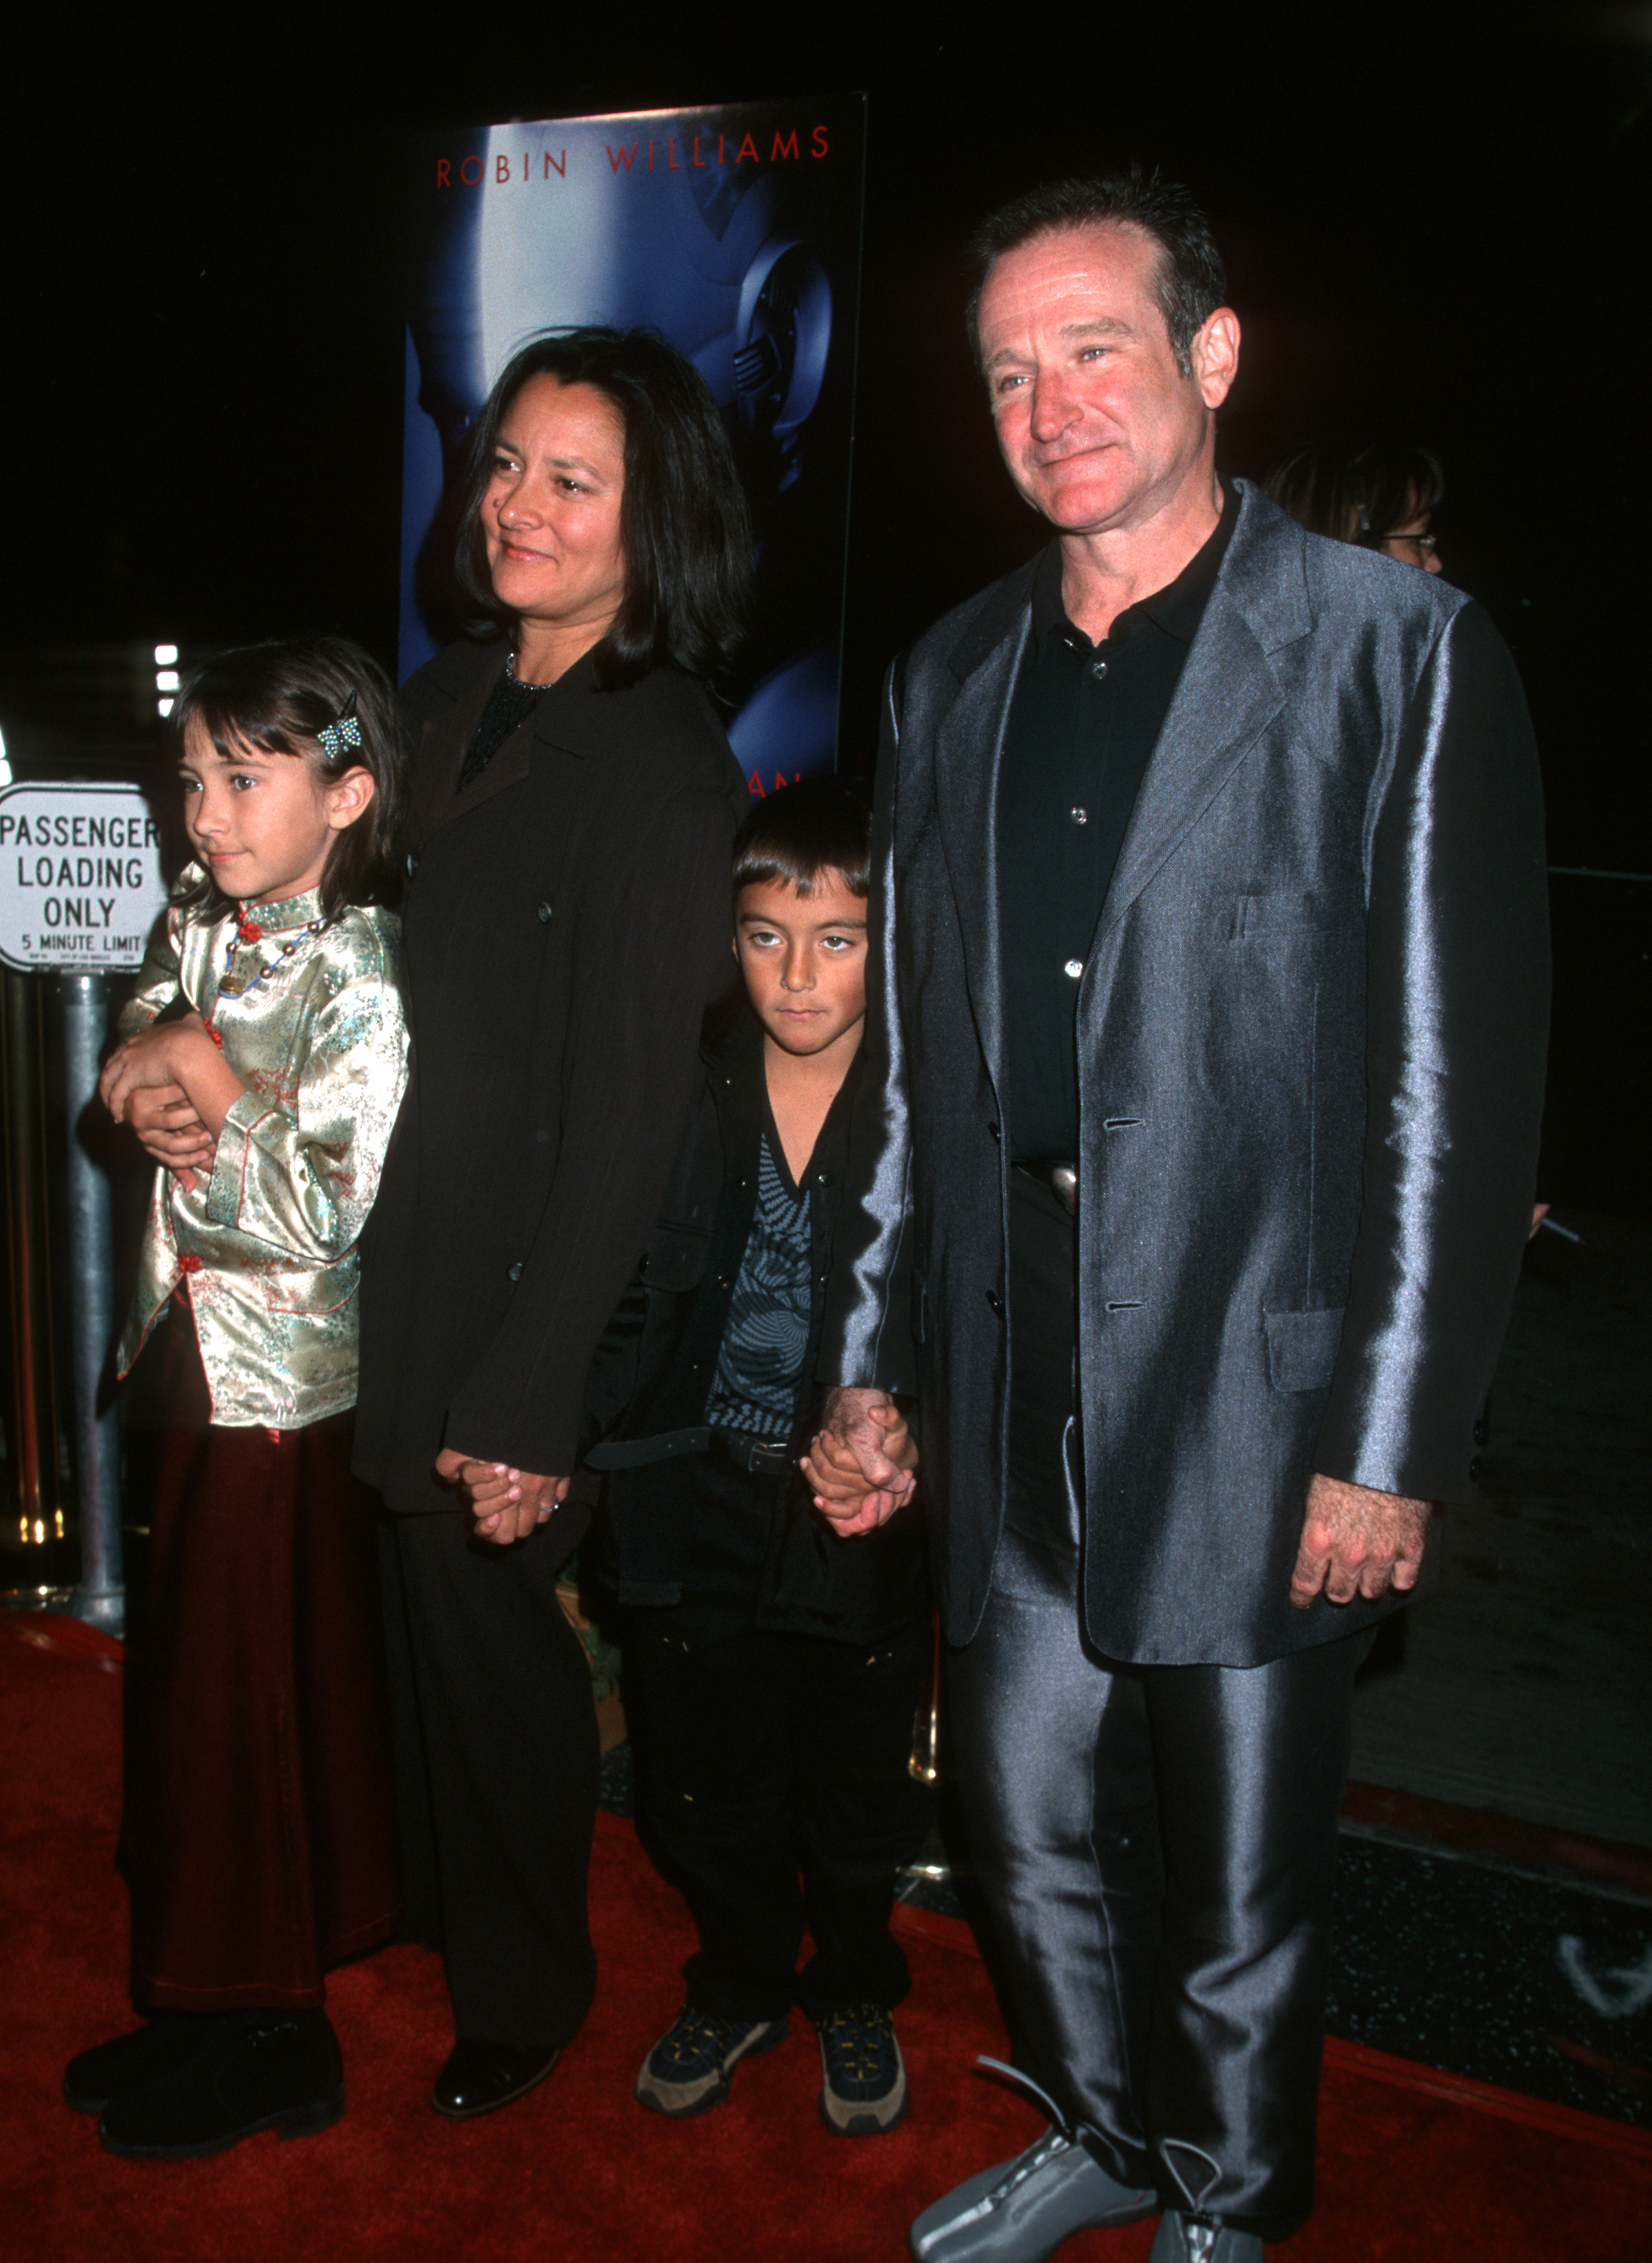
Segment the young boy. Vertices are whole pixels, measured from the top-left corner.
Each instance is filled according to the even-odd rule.
[[[812,1374],[865,1014],[868,823],[864,807],[834,779],[798,784],[757,806],[735,838],[735,946],[747,992],[708,1016],[704,1081],[660,1225],[608,1343],[624,1381],[593,1370],[593,1402],[623,1394],[626,1412],[591,1457],[609,1477],[606,1574],[616,1588],[640,1825],[692,1911],[701,1945],[685,1968],[687,2004],[643,2063],[635,2094],[654,2111],[685,2117],[722,2102],[735,2064],[783,2042],[793,2000],[817,2024],[822,2060],[822,2117],[847,2136],[893,2129],[907,2110],[907,2079],[889,2014],[909,1986],[905,1957],[888,1930],[895,1875],[923,1841],[928,1797],[909,1771],[912,1730],[931,1648],[920,1514],[910,1503],[866,1539],[838,1540],[816,1511],[798,1468],[813,1403]],[[796,1972],[806,1919],[815,1952]]]

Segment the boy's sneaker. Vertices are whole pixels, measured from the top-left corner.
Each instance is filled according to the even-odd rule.
[[[634,2093],[644,2106],[670,2117],[685,2118],[711,2109],[728,2099],[731,2069],[742,2057],[763,2055],[786,2040],[788,2019],[749,2022],[735,2021],[699,2011],[687,2005],[644,2060]]]
[[[841,2135],[874,2134],[895,2129],[904,2118],[909,2102],[905,2069],[889,2012],[870,2003],[832,2013],[818,2023],[823,2073],[819,2111],[828,2129]]]

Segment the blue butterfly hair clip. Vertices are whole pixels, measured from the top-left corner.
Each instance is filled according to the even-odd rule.
[[[356,712],[356,700],[353,692],[334,723],[322,727],[315,734],[317,742],[329,762],[337,762],[346,749],[359,750],[363,745],[362,731]]]

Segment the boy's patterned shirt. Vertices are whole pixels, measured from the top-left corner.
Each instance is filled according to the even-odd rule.
[[[811,1219],[808,1191],[793,1189],[780,1175],[766,1132],[761,1142],[757,1207],[731,1298],[706,1415],[712,1423],[775,1439],[790,1437],[809,1335],[811,1283]]]
[[[192,1190],[160,1169],[146,1222],[138,1289],[118,1350],[119,1372],[127,1373],[168,1298],[186,1281],[217,1425],[295,1428],[350,1408],[357,1392],[358,1247],[407,1079],[408,1045],[399,920],[380,907],[351,908],[276,965],[321,907],[314,893],[253,910],[262,937],[237,950],[235,972],[250,980],[268,965],[268,980],[233,998],[218,997],[235,922],[232,914],[212,922],[170,907],[119,1025],[128,1037],[182,996],[221,1035],[223,1056],[249,1089],[228,1111],[209,1174],[198,1172]]]

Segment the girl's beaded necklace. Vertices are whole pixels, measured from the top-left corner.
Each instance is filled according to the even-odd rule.
[[[321,916],[310,922],[253,977],[235,974],[236,956],[243,944],[250,946],[264,939],[264,929],[249,916],[246,906],[238,904],[236,924],[230,939],[226,967],[218,985],[219,1002],[239,999],[264,984],[272,973],[296,955],[322,929],[326,922]],[[206,1031],[221,1051],[223,1042],[222,1032],[209,1021]],[[214,1018],[219,1008],[214,1004]]]

